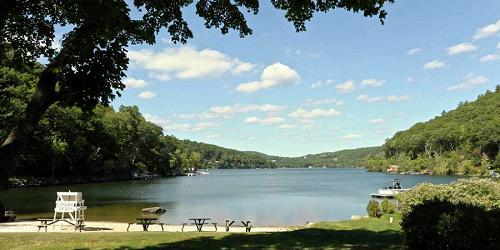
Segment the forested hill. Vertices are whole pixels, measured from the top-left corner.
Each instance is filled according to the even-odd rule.
[[[272,157],[278,167],[310,167],[308,166],[317,167],[357,167],[362,166],[365,159],[370,155],[382,155],[382,147],[378,146],[373,147],[369,147],[354,149],[350,149],[333,152],[328,152],[317,154],[309,154],[304,156],[298,157]]]
[[[500,169],[500,156],[499,152],[500,138],[500,86],[497,86],[494,92],[488,91],[484,94],[479,96],[476,101],[460,103],[456,109],[442,114],[426,122],[416,124],[407,130],[398,132],[383,145],[385,157],[381,158],[372,157],[366,163],[372,170],[385,170],[388,164],[398,163],[401,171],[425,171],[440,174],[454,174],[487,175],[490,169]]]

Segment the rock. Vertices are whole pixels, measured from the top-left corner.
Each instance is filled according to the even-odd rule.
[[[149,208],[143,208],[142,211],[144,213],[165,213],[166,211],[167,210],[161,207],[151,207]]]

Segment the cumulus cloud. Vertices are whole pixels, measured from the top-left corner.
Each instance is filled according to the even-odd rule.
[[[285,120],[284,118],[278,117],[270,117],[260,118],[253,116],[254,117],[249,117],[244,120],[244,123],[249,124],[271,125],[274,125],[283,123]]]
[[[278,127],[284,129],[289,129],[297,127],[295,126],[297,125],[289,124],[283,124]]]
[[[449,55],[453,55],[470,52],[476,51],[479,47],[469,43],[462,43],[449,47],[447,50]]]
[[[126,78],[123,82],[126,86],[126,87],[133,88],[141,88],[145,87],[149,85],[149,83],[144,80],[140,79],[137,79],[129,77],[130,78]]]
[[[383,102],[385,99],[385,97],[381,96],[373,96],[373,97],[368,95],[362,94],[357,97],[356,100],[363,101],[367,103],[372,103]]]
[[[381,86],[387,81],[383,80],[379,80],[371,78],[370,79],[366,79],[361,82],[362,85],[365,86],[376,87]]]
[[[139,98],[144,99],[151,99],[155,97],[156,97],[156,93],[151,91],[143,91],[145,92],[141,92],[138,96]]]
[[[424,69],[434,69],[443,68],[447,66],[445,61],[437,60],[433,60],[435,61],[431,61],[424,64]]]
[[[409,49],[406,53],[406,54],[411,56],[416,54],[422,50],[421,48],[411,48],[413,49]]]
[[[260,77],[259,81],[248,82],[239,84],[235,90],[240,92],[249,93],[253,93],[263,89],[266,89],[285,85],[289,85],[298,84],[300,80],[299,74],[288,66],[280,63],[276,63],[266,67],[263,71]]]
[[[138,50],[140,51],[130,50],[127,55],[131,61],[133,66],[140,67],[153,71],[158,78],[169,79],[173,76],[181,79],[185,79],[207,77],[217,76],[229,72],[236,74],[240,74],[249,71],[253,68],[252,64],[240,61],[239,59],[231,57],[219,51],[210,49],[204,49],[199,51],[193,48],[187,47],[165,49],[159,53],[148,49]]]
[[[391,102],[402,101],[409,99],[411,97],[408,95],[390,95],[386,97],[384,96],[373,96],[362,94],[357,97],[356,100],[362,101],[368,103],[377,103],[387,101]]]
[[[311,83],[311,88],[319,88],[324,87],[330,85],[334,83],[334,80],[329,79],[329,80],[322,81],[318,81],[312,84]]]
[[[181,119],[192,119],[196,118],[203,119],[226,118],[233,117],[234,115],[252,112],[261,112],[265,113],[270,114],[276,113],[286,109],[286,106],[275,105],[271,104],[264,104],[260,105],[256,104],[248,104],[244,105],[240,104],[233,104],[235,105],[213,106],[207,111],[200,113],[177,114],[176,116]]]
[[[143,115],[145,119],[162,127],[164,130],[169,131],[177,131],[192,132],[196,132],[210,128],[217,127],[218,125],[219,124],[208,122],[203,122],[195,124],[186,124],[188,123],[178,124],[174,123],[170,120],[166,119],[150,114],[147,113]]]
[[[368,122],[372,124],[380,124],[384,123],[384,120],[381,118],[373,118],[375,119],[370,119]]]
[[[361,139],[362,137],[361,135],[355,134],[347,134],[349,135],[345,135],[340,138],[343,140],[354,140]]]
[[[298,109],[288,114],[289,116],[297,119],[306,120],[311,120],[317,118],[319,118],[337,116],[341,115],[341,112],[338,111],[334,109],[316,109],[308,110],[310,111],[300,108],[298,108]]]
[[[304,106],[318,106],[330,104],[334,104],[338,106],[339,106],[343,105],[343,101],[332,98],[330,99],[317,99],[319,100],[312,99],[308,99],[304,102]]]
[[[336,85],[335,88],[341,93],[346,93],[351,92],[355,89],[355,85],[353,80],[349,80],[342,83]]]
[[[388,96],[387,97],[387,101],[391,102],[402,101],[409,99],[410,96],[408,95],[399,95],[401,96],[395,95],[390,95]]]
[[[451,91],[456,90],[463,90],[470,89],[487,82],[488,80],[486,77],[478,75],[476,75],[472,73],[469,73],[464,79],[464,81],[455,85],[453,85],[447,88],[447,89]]]
[[[490,24],[488,25],[478,29],[474,35],[473,38],[476,40],[488,37],[493,36],[500,33],[500,18],[496,23]]]
[[[495,61],[500,60],[500,55],[496,54],[490,54],[486,55],[480,58],[480,62],[484,63],[487,62]]]

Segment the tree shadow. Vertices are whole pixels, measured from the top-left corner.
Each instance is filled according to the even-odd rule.
[[[404,248],[403,243],[403,238],[400,232],[391,230],[377,232],[359,229],[351,230],[339,230],[327,229],[309,228],[287,232],[265,233],[254,233],[248,234],[238,233],[230,234],[221,238],[212,236],[202,236],[182,241],[161,243],[153,246],[144,247],[139,249],[149,249],[153,250],[158,249],[306,249],[400,249]],[[116,249],[122,250],[125,249],[137,249],[126,246],[122,246]]]

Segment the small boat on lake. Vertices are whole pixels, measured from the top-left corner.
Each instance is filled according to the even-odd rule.
[[[197,174],[206,175],[211,173],[207,171],[209,170],[200,170],[196,172]]]
[[[390,181],[391,185],[387,187],[382,188],[378,190],[378,193],[371,194],[371,197],[374,198],[394,198],[395,195],[401,192],[404,192],[409,190],[411,189],[406,189],[401,186],[401,182],[400,179],[394,179]]]

